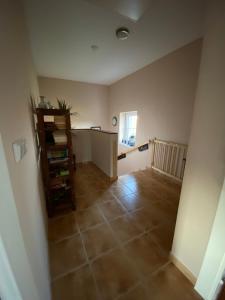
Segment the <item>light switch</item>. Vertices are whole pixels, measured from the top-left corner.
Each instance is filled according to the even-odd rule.
[[[13,144],[13,150],[15,161],[17,162],[21,161],[24,156],[25,155],[27,151],[26,144],[26,140],[24,139],[18,139],[20,140],[16,140]]]

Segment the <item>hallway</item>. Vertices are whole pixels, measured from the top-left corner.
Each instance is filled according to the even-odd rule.
[[[53,300],[89,300],[100,299],[143,300],[147,299],[156,300],[169,300],[200,299],[188,281],[169,261],[169,254],[172,243],[180,192],[180,186],[165,177],[158,174],[149,169],[122,176],[115,182],[109,183],[104,174],[91,164],[85,164],[77,168],[75,180],[77,200],[77,209],[75,213],[68,212],[61,216],[57,216],[49,221],[49,239],[53,296]]]

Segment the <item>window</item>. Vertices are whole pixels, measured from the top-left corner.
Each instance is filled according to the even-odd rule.
[[[124,112],[120,113],[120,134],[119,138],[120,142],[121,143],[130,147],[135,146],[136,140],[136,135],[137,117],[137,111],[133,111],[131,112]]]

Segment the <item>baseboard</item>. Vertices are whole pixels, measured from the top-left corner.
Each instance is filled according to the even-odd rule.
[[[195,286],[197,279],[189,269],[181,262],[172,254],[170,254],[170,259],[173,264],[181,271],[184,275],[193,285],[194,286]]]
[[[77,162],[76,165],[78,166],[87,165],[91,163],[91,161],[84,161],[82,162]]]
[[[116,181],[118,178],[118,176],[113,176],[115,177],[109,177],[110,182]]]

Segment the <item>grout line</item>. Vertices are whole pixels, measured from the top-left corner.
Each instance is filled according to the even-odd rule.
[[[81,243],[82,241],[83,250],[85,254],[86,260],[89,266],[90,271],[94,282],[96,293],[99,300],[101,299],[100,293],[97,283],[93,270],[92,265],[89,259],[85,245],[84,239],[81,231],[80,228],[79,224],[77,224],[78,227],[78,231],[80,235]]]
[[[134,262],[128,255],[125,248],[127,244],[131,242],[136,239],[138,239],[147,234],[149,234],[149,237],[161,252],[165,254],[163,249],[160,245],[154,238],[151,234],[156,228],[161,226],[163,224],[158,224],[149,228],[145,230],[139,234],[123,242],[118,238],[116,233],[113,229],[111,225],[112,222],[124,216],[130,216],[137,211],[144,210],[145,206],[136,209],[131,211],[127,209],[119,198],[117,191],[122,189],[122,187],[131,192],[124,195],[124,197],[131,194],[137,194],[142,195],[142,190],[148,188],[148,183],[147,181],[142,184],[138,183],[144,181],[137,178],[136,182],[141,190],[135,191],[131,190],[126,184],[122,182],[118,178],[117,185],[110,185],[102,189],[103,193],[109,189],[109,193],[113,196],[113,200],[112,199],[104,201],[93,200],[93,204],[81,210],[76,211],[84,211],[94,206],[95,206],[102,217],[104,221],[98,224],[92,226],[88,226],[85,230],[81,230],[81,229],[77,221],[76,224],[78,232],[72,235],[66,237],[55,242],[56,243],[62,242],[64,240],[69,239],[75,236],[79,235],[81,240],[83,249],[85,256],[86,262],[79,266],[55,277],[52,282],[80,269],[85,266],[89,266],[92,276],[94,281],[97,294],[99,300],[101,299],[100,294],[99,288],[93,270],[93,263],[100,258],[110,253],[119,248],[123,253],[126,259],[133,267],[138,278],[135,284],[124,292],[116,296],[113,300],[119,300],[124,295],[126,295],[136,288],[137,286],[142,285],[148,291],[147,283],[147,278],[154,276],[159,272],[164,269],[167,265],[171,263],[169,260],[166,263],[147,275],[147,277],[140,272],[136,266]],[[110,230],[116,242],[116,246],[106,251],[89,260],[86,248],[84,239],[83,234],[88,230],[94,229],[104,224],[105,223]],[[124,209],[124,213],[109,220],[105,215],[101,207],[101,204],[112,201],[115,201]],[[93,173],[87,177],[82,178],[87,181],[93,178],[97,175]],[[67,216],[74,213],[72,212],[59,216],[55,217],[53,220]],[[170,201],[166,199],[160,199],[160,201],[165,202],[172,205]],[[88,171],[88,168],[83,168],[84,173]],[[87,196],[85,193],[81,198]],[[158,182],[154,179],[152,182]],[[138,226],[139,230],[141,228]],[[102,182],[104,181],[102,178]]]
[[[117,241],[119,245],[119,247],[124,254],[126,258],[131,264],[135,270],[135,272],[137,275],[139,279],[137,283],[136,281],[135,287],[136,285],[137,287],[138,283],[142,283],[147,291],[148,291],[148,287],[146,285],[146,276],[141,273],[133,262],[129,257],[126,252],[124,247],[130,242],[143,236],[151,232],[160,225],[157,225],[153,227],[148,229],[149,230],[145,230],[140,234],[135,236],[127,241],[123,242],[121,242],[112,228],[110,224],[110,222],[105,216],[103,212],[101,211],[100,207],[98,207],[100,211],[100,212],[105,220],[106,223],[109,227],[114,237]],[[119,295],[114,299],[112,300],[116,300],[118,299],[123,295],[129,292],[130,291],[129,288],[126,292]],[[159,267],[156,271],[161,269],[161,267]],[[150,273],[149,273],[148,277],[152,274]],[[129,215],[129,211],[127,214]],[[160,247],[160,251],[162,251],[161,249]]]
[[[119,245],[115,246],[103,252],[91,259],[89,259],[90,263],[92,264],[97,260],[105,256],[118,249],[119,247],[117,246]]]
[[[55,276],[51,281],[52,282],[56,281],[61,278],[66,276],[77,271],[83,267],[88,265],[87,262],[84,263],[74,268],[72,268],[69,270],[60,274],[60,275]]]
[[[155,228],[151,228],[146,230],[146,229],[141,233],[131,238],[130,239],[123,242],[121,242],[121,244],[124,248],[128,243],[132,242],[137,239],[141,238],[141,237],[146,235],[148,234],[156,228],[154,227]]]
[[[115,196],[117,203],[119,203],[121,206],[125,211],[126,212],[128,212],[128,210],[124,205],[119,199],[115,194]]]
[[[57,244],[64,241],[74,237],[80,234],[77,232],[76,233],[69,235],[57,240],[51,240],[53,241],[49,240],[48,239],[49,244]]]
[[[136,282],[142,282],[142,275],[133,263],[131,259],[130,259],[126,253],[126,252],[123,245],[120,241],[119,239],[112,228],[109,222],[102,212],[101,211],[100,209],[100,213],[102,213],[104,219],[110,230],[113,235],[114,238],[117,242],[119,246],[119,248],[123,253],[127,260],[128,261],[130,262],[134,269],[136,274],[137,274],[137,276],[139,280]]]
[[[131,292],[137,287],[141,284],[141,281],[136,282],[132,287],[131,287],[126,290],[128,291],[124,291],[126,292],[120,294],[113,299],[114,300],[118,300],[122,298],[123,296],[127,295]],[[141,300],[140,298],[139,300]]]
[[[82,233],[84,233],[90,230],[95,229],[99,227],[104,224],[104,221],[101,221],[101,222],[94,225],[91,225],[87,227],[86,228],[81,230],[80,228],[80,231]]]
[[[154,271],[150,274],[149,275],[149,279],[155,276],[160,272],[166,268],[170,263],[171,265],[171,261],[170,260],[164,264],[158,268],[158,269]]]

